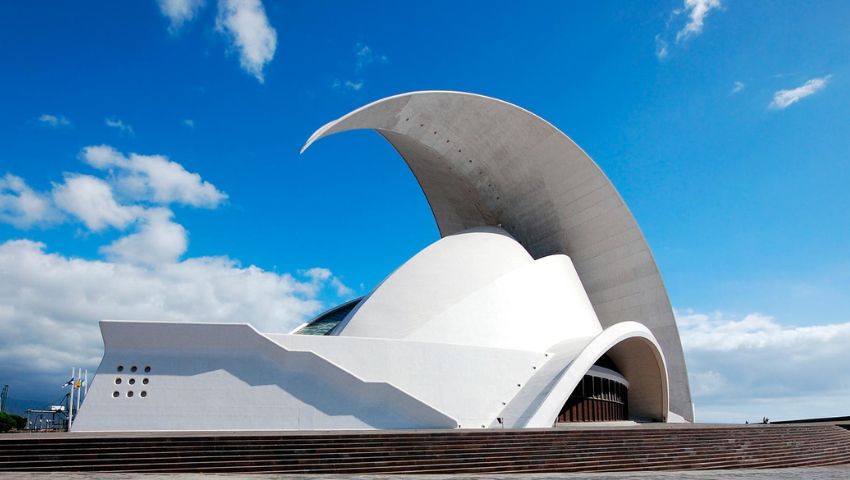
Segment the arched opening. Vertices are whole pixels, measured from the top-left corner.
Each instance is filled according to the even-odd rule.
[[[588,422],[632,420],[637,421],[665,421],[668,409],[666,391],[667,380],[663,357],[651,341],[643,337],[637,336],[622,340],[597,359],[593,365],[578,383],[563,405],[557,417],[557,422]]]
[[[603,355],[596,362],[578,384],[569,397],[559,413],[557,422],[588,422],[611,421],[623,421],[628,419],[628,382],[621,374],[619,369],[610,357]]]

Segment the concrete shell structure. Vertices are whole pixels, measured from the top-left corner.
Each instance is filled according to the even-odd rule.
[[[654,260],[632,215],[605,175],[569,138],[544,120],[514,105],[486,97],[456,92],[419,92],[386,98],[357,110],[321,128],[306,142],[305,149],[319,138],[349,129],[375,129],[396,148],[417,178],[429,202],[443,237],[410,259],[367,296],[334,308],[288,334],[262,334],[247,325],[102,322],[105,356],[74,430],[354,429],[548,427],[559,421],[629,419],[645,421],[694,421],[683,354],[671,308]]]

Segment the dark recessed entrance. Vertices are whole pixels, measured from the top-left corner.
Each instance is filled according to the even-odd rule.
[[[558,416],[557,422],[584,422],[619,421],[628,419],[628,388],[625,381],[616,366],[607,356],[603,356],[579,383],[562,408]]]

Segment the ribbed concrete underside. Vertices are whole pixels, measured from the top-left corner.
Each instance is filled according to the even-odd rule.
[[[643,427],[617,428],[481,431],[334,433],[329,432],[313,433],[170,434],[6,435],[0,437],[0,472],[26,471],[37,472],[156,472],[377,474],[420,473],[507,473],[733,469],[820,466],[850,463],[850,431],[835,425],[783,425],[779,426],[647,428]]]

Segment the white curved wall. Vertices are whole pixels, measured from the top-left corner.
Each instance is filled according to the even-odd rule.
[[[554,255],[534,261],[520,244],[501,229],[492,227],[476,229],[445,237],[420,252],[385,280],[346,321],[338,335],[347,336],[402,339],[416,341],[542,351],[564,339],[597,335],[602,330],[570,259],[564,255]]]
[[[510,402],[531,376],[547,362],[546,352],[477,347],[398,340],[333,336],[287,335],[266,335],[288,350],[313,352],[367,381],[388,383],[455,419],[461,428],[483,428],[493,422],[506,403]]]
[[[569,138],[552,125],[524,109],[500,100],[462,92],[431,91],[402,94],[378,100],[325,125],[311,136],[304,148],[323,137],[347,130],[372,129],[387,139],[404,159],[422,187],[442,235],[449,235],[482,225],[501,225],[536,258],[562,253],[571,257],[603,328],[625,321],[636,321],[651,329],[668,361],[671,409],[687,420],[694,418],[683,351],[669,300],[651,251],[628,207],[599,167]]]

